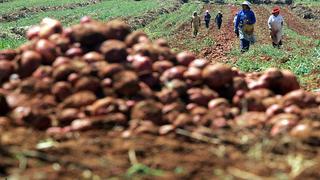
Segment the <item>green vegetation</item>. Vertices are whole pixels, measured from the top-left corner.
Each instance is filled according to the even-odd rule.
[[[188,48],[185,48],[193,52],[198,53],[204,48],[206,47],[210,47],[214,45],[214,38],[213,40],[210,36],[206,37],[202,40],[199,41],[193,38],[187,38],[182,41],[183,43]]]
[[[320,5],[320,1],[318,0],[294,0],[294,4],[298,4],[313,5]]]
[[[61,6],[67,4],[89,2],[86,0],[54,0],[56,1],[48,0],[26,0],[28,1],[20,0],[13,0],[15,1],[10,1],[2,3],[1,2],[0,10],[1,14],[10,13],[11,13],[14,11],[16,11],[22,8],[27,8],[44,7]]]
[[[107,20],[112,18],[121,17],[125,17],[138,16],[148,11],[165,7],[169,7],[174,5],[174,0],[169,0],[165,1],[159,0],[143,0],[139,1],[125,0],[121,0],[120,4],[118,0],[104,0],[104,1],[86,6],[73,9],[67,9],[51,11],[41,12],[43,11],[37,13],[28,15],[15,21],[9,22],[4,22],[0,23],[0,32],[12,38],[1,39],[0,49],[7,48],[14,48],[18,46],[26,40],[23,38],[13,38],[15,35],[10,32],[10,29],[14,27],[18,28],[21,27],[28,27],[39,23],[42,19],[46,17],[50,17],[58,19],[65,25],[71,25],[77,23],[82,16],[88,15],[96,19],[103,20]],[[22,7],[48,6],[52,6],[61,5],[74,2],[85,2],[82,0],[74,0],[70,1],[64,0],[55,1],[45,0],[39,2],[39,0],[24,1],[20,0],[10,1],[11,2],[2,3],[0,7],[0,12],[4,13],[3,9],[16,9]],[[35,4],[38,2],[37,6]]]
[[[165,6],[170,6],[170,2],[172,2],[172,0],[164,2],[158,0],[152,1],[154,0],[135,1],[129,0],[122,0],[120,4],[117,0],[106,0],[108,1],[103,1],[99,3],[88,5],[90,6],[81,7],[74,9],[69,9],[50,11],[42,12],[35,14],[29,15],[14,22],[1,23],[1,28],[19,27],[28,26],[39,23],[43,18],[48,17],[59,19],[63,24],[68,25],[78,22],[80,18],[86,15],[90,16],[96,19],[105,20],[112,18],[118,17],[122,17],[135,16],[143,13],[150,10],[159,8]]]
[[[149,176],[160,176],[164,175],[164,172],[162,170],[156,169],[151,168],[143,164],[139,163],[132,165],[128,170],[126,175],[128,176],[126,177],[131,177],[137,175],[144,176],[142,175]]]
[[[298,34],[294,31],[290,29],[285,29],[284,33],[286,34],[287,38],[284,43],[284,46],[280,49],[273,48],[272,45],[267,45],[265,44],[257,46],[252,46],[249,52],[242,55],[237,47],[230,53],[231,57],[239,57],[236,62],[228,62],[244,71],[248,72],[257,71],[262,71],[270,67],[277,67],[283,69],[288,69],[295,73],[299,78],[300,82],[303,84],[309,83],[310,78],[314,78],[313,73],[320,69],[319,46],[320,48],[319,42],[311,38],[306,37]]]
[[[194,11],[198,11],[199,12],[203,4],[189,3],[184,3],[180,9],[172,13],[168,14],[161,15],[160,17],[148,25],[144,28],[142,29],[152,38],[157,38],[161,37],[165,38],[170,39],[170,36],[174,33],[182,33],[186,34],[191,32],[176,32],[181,25],[188,21],[190,21],[191,16]]]
[[[7,38],[0,38],[0,49],[6,49],[15,48],[19,46],[25,42],[25,40],[23,39]]]

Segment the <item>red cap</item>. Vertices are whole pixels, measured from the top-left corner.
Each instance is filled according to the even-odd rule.
[[[281,12],[280,11],[280,7],[277,6],[273,8],[272,13],[272,14],[277,13]]]

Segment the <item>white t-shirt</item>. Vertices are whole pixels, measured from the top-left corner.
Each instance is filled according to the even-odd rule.
[[[283,17],[280,15],[277,16],[271,15],[268,20],[268,25],[270,29],[277,31],[282,30],[282,28],[284,21]]]

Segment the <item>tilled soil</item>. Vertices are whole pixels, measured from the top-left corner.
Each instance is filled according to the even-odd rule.
[[[16,11],[0,15],[0,22],[9,22],[17,20],[24,17],[29,16],[32,14],[35,14],[39,12],[47,11],[51,11],[69,9],[73,9],[75,8],[87,6],[93,4],[98,3],[102,0],[88,0],[87,2],[81,3],[74,3],[68,4],[61,6],[50,6],[36,7],[28,8],[26,7],[19,9]]]
[[[204,57],[211,60],[211,61],[224,62],[227,58],[226,54],[231,50],[236,39],[235,36],[233,29],[233,20],[234,16],[238,10],[236,6],[230,5],[228,6],[221,6],[222,12],[224,16],[223,19],[224,21],[220,30],[218,30],[216,26],[213,26],[210,35],[214,40],[215,38],[215,43],[213,47],[208,47],[204,48],[200,54],[200,56]]]
[[[54,137],[57,144],[46,149],[35,149],[40,140],[48,138],[44,133],[21,127],[9,129],[1,133],[0,164],[1,169],[0,176],[5,176],[35,179],[70,179],[90,177],[99,177],[103,179],[114,177],[123,178],[139,177],[143,179],[157,179],[151,172],[140,169],[133,176],[130,172],[137,162],[161,171],[159,179],[203,179],[225,177],[229,176],[238,179],[263,179],[269,177],[276,177],[282,173],[294,178],[306,176],[313,180],[320,176],[317,170],[320,164],[303,165],[302,171],[297,174],[292,170],[293,165],[287,159],[303,155],[304,159],[314,162],[319,162],[319,149],[314,145],[293,141],[289,143],[284,139],[261,139],[264,130],[243,131],[239,130],[217,130],[214,134],[219,138],[212,138],[212,142],[205,142],[204,138],[191,138],[179,135],[156,136],[149,134],[135,136],[128,139],[121,138],[119,130],[109,130],[105,129],[69,134],[62,137]]]
[[[289,28],[297,32],[302,35],[317,39],[320,39],[320,35],[319,26],[317,26],[311,22],[307,22],[300,17],[296,15],[287,8],[284,8],[282,11],[283,14],[286,18],[286,22]]]
[[[164,136],[145,134],[131,137],[127,139],[121,137],[122,128],[118,127],[114,129],[103,129],[81,132],[76,132],[61,136],[50,137],[43,132],[21,127],[9,127],[0,131],[0,177],[14,177],[20,179],[90,179],[99,178],[104,179],[115,177],[122,179],[135,177],[142,179],[216,179],[223,178],[246,179],[276,179],[285,177],[292,179],[318,179],[320,176],[319,167],[320,169],[319,140],[310,140],[309,142],[293,141],[285,137],[281,138],[269,137],[267,129],[253,129],[244,131],[240,129],[227,129],[217,130],[207,137],[199,137],[184,130],[176,135],[171,134]],[[216,43],[212,47],[203,49],[200,54],[213,60],[223,61],[227,52],[231,50],[233,44],[238,42],[233,32],[233,16],[238,8],[234,6],[223,6],[224,22],[221,31],[217,31],[215,26],[211,27],[210,32]],[[313,37],[308,31],[302,28],[300,24],[292,21],[290,14],[286,14],[289,27],[298,32]],[[268,9],[259,6],[254,9],[258,18],[264,19],[269,16]],[[268,33],[265,21],[258,21],[258,31],[262,34]],[[36,147],[42,139],[52,143],[47,148],[41,149]],[[161,170],[161,176],[152,176],[157,174],[144,166],[137,169],[142,163],[150,168]],[[262,43],[268,43],[268,36],[257,36]],[[182,26],[181,29],[191,33],[189,23]],[[201,40],[206,35],[202,32],[197,39]],[[135,173],[131,172],[136,167]]]
[[[126,18],[128,19],[122,19],[126,22],[134,29],[138,29],[139,28],[144,27],[150,23],[154,20],[157,19],[159,15],[171,13],[179,9],[183,3],[180,1],[175,1],[174,5],[172,6],[158,9],[149,11],[144,14],[140,16],[132,17]]]

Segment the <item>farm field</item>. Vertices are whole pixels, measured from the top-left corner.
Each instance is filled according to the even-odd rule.
[[[111,108],[94,113],[104,113],[109,110],[116,115],[100,123],[100,116],[92,121],[98,123],[91,127],[65,133],[50,134],[45,130],[39,130],[32,126],[24,126],[20,121],[24,118],[31,122],[39,120],[32,114],[28,114],[27,110],[8,109],[7,118],[3,114],[4,100],[11,104],[29,104],[44,100],[37,108],[50,111],[53,124],[59,122],[60,111],[64,105],[64,99],[55,99],[52,88],[43,86],[50,84],[47,77],[68,81],[74,70],[68,76],[45,70],[34,76],[41,76],[43,84],[32,81],[19,81],[21,85],[5,85],[0,77],[0,179],[184,179],[320,179],[320,7],[320,3],[315,0],[297,0],[291,5],[281,4],[281,13],[285,18],[284,45],[279,49],[273,48],[268,32],[267,21],[274,4],[253,4],[252,8],[256,15],[257,20],[255,31],[257,41],[248,52],[241,54],[239,48],[239,40],[233,31],[233,15],[241,9],[240,1],[227,0],[222,3],[208,2],[193,0],[186,1],[174,0],[99,0],[32,0],[28,1],[16,0],[0,1],[0,50],[17,48],[28,41],[25,36],[27,29],[40,23],[43,18],[50,17],[59,20],[66,27],[78,24],[82,16],[89,16],[96,20],[107,21],[117,19],[124,21],[134,30],[144,31],[152,41],[163,37],[174,52],[189,51],[211,63],[223,63],[235,68],[237,73],[248,73],[251,81],[257,80],[257,74],[274,67],[283,70],[288,69],[297,77],[302,89],[315,94],[314,96],[306,93],[292,100],[290,106],[278,108],[290,92],[277,94],[278,87],[267,87],[274,92],[252,93],[253,98],[245,102],[257,106],[250,109],[248,105],[239,100],[238,109],[227,106],[243,96],[232,93],[231,99],[227,94],[231,92],[217,91],[215,98],[228,100],[226,109],[231,111],[217,118],[213,113],[223,113],[214,109],[200,107],[195,113],[200,116],[204,113],[210,118],[215,117],[211,124],[191,125],[186,114],[194,112],[185,105],[164,106],[159,112],[170,111],[165,109],[184,109],[182,117],[174,129],[160,135],[162,125],[157,125],[133,121],[125,117],[132,117],[132,105],[125,104],[131,110],[121,110],[123,104],[108,104]],[[202,15],[208,9],[213,17],[220,10],[223,14],[223,26],[219,31],[212,20],[209,29],[205,29],[203,21],[198,36],[193,38],[190,22],[192,13],[196,11]],[[147,80],[143,89],[145,94],[159,91],[159,87],[168,89],[172,88],[178,92],[188,90],[184,85],[164,82],[160,79],[159,84],[148,86]],[[84,70],[80,72],[91,77],[109,88],[108,78],[101,80],[99,67],[89,72],[85,65],[91,65],[87,64],[75,63]],[[79,107],[77,119],[92,115],[94,106]],[[148,46],[142,46],[137,51],[132,47],[125,49],[129,52],[140,51],[152,59],[155,50],[147,50]],[[261,109],[263,96],[273,97],[272,102],[278,107]],[[102,45],[98,43],[85,46],[80,43],[72,47],[78,50],[82,47],[86,51],[93,50]],[[126,91],[117,97],[133,102],[128,95],[132,90]],[[81,62],[85,58],[75,53],[67,56]],[[30,93],[36,89],[43,94],[49,92],[47,97]],[[114,111],[120,111],[126,120],[121,120]],[[151,118],[157,119],[155,110],[150,110]],[[80,86],[87,91],[96,87]],[[170,57],[169,52],[158,57]],[[170,102],[171,94],[163,98]],[[299,125],[307,128],[300,132]],[[51,65],[58,69],[59,63]],[[28,99],[25,94],[36,97]],[[157,99],[150,94],[145,97]],[[98,91],[97,99],[102,98]],[[185,103],[193,104],[188,99]],[[144,109],[151,109],[146,104]],[[69,109],[77,109],[70,105]],[[144,43],[148,40],[141,38]],[[194,87],[203,87],[198,84]]]

